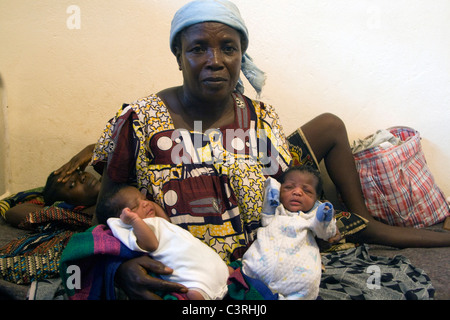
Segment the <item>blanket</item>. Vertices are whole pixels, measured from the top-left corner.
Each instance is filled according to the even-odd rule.
[[[28,214],[25,220],[19,226],[24,229],[33,231],[17,239],[12,240],[0,248],[0,278],[16,284],[29,284],[35,281],[59,277],[59,261],[64,248],[73,234],[78,231],[84,230],[91,225],[92,217],[82,211],[84,207],[76,207],[60,202],[50,206],[43,207],[42,188],[37,188],[18,193],[0,201],[0,210],[3,217],[6,211],[18,204],[26,202],[31,202],[42,206],[42,208]]]
[[[56,230],[49,225],[44,226],[39,232],[29,235],[24,236],[16,240],[12,241],[0,249],[0,278],[18,284],[28,284],[34,281],[50,278],[55,278],[59,276],[58,262],[67,241],[73,233],[73,231],[61,230]]]
[[[381,256],[373,256],[368,253],[369,245],[363,245],[356,248],[352,248],[344,251],[330,253],[322,256],[322,260],[325,266],[325,271],[322,275],[319,293],[322,299],[333,300],[425,300],[433,299],[435,290],[428,275],[421,269],[412,265],[408,259],[401,255],[397,255],[392,258]]]
[[[68,299],[75,300],[117,299],[117,295],[114,283],[114,276],[117,269],[122,262],[135,257],[141,256],[146,253],[132,251],[115,238],[109,228],[104,225],[97,225],[82,233],[78,233],[73,235],[60,260],[60,274]],[[239,300],[274,300],[278,297],[272,294],[265,285],[242,274],[240,260],[230,264],[236,270],[230,277],[228,282],[229,298]],[[184,300],[185,296],[174,293],[165,294],[156,292],[165,300]]]
[[[389,300],[432,299],[434,295],[434,288],[429,278],[424,271],[413,266],[405,257],[399,256],[392,258],[372,256],[368,254],[368,246],[362,245],[355,248],[324,254],[322,258],[325,266],[325,271],[322,275],[319,294],[320,299],[332,300],[343,299],[378,299]],[[117,240],[106,226],[98,225],[83,233],[74,234],[62,256],[60,264],[60,271],[63,284],[70,299],[117,299],[114,284],[114,274],[121,262],[143,254],[131,251]],[[228,284],[229,293],[227,298],[237,300],[274,300],[278,297],[271,293],[265,285],[247,276],[241,272],[241,261],[235,261],[230,265],[236,270],[230,277]],[[76,263],[80,268],[81,287],[76,287],[70,266]],[[182,295],[172,294],[167,294],[162,297],[167,300],[183,299]]]

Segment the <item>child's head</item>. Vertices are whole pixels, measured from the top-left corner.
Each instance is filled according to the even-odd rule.
[[[156,204],[152,201],[148,200],[144,194],[142,193],[135,187],[127,185],[120,185],[110,192],[97,206],[97,218],[99,223],[105,224],[108,218],[115,217],[113,218],[118,218],[124,209],[128,208],[132,211],[138,214],[139,217],[143,219],[145,218],[154,217],[156,213]]]
[[[319,172],[310,166],[301,166],[297,167],[291,167],[280,177],[279,181],[281,185],[280,190],[280,201],[286,209],[292,212],[302,211],[306,212],[312,209],[322,191],[322,180]]]
[[[53,172],[48,176],[46,184],[43,191],[44,202],[47,207],[57,201],[64,201],[70,204],[78,206],[92,206],[96,204],[101,185],[100,181],[88,172],[74,171],[67,182],[58,182],[59,175],[55,175]]]

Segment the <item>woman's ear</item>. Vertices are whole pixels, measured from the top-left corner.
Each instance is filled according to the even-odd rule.
[[[182,51],[179,46],[175,46],[174,49],[174,54],[176,58],[178,66],[179,66],[179,69],[181,72],[182,68],[182,63],[181,61]]]
[[[178,54],[178,48],[176,52],[177,53],[176,56],[177,61],[179,68],[180,71],[182,71],[181,55],[182,54]]]

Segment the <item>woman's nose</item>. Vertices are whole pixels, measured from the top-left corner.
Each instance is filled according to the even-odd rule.
[[[208,61],[208,66],[214,68],[222,67],[222,53],[220,49],[216,48],[213,48],[209,50]]]

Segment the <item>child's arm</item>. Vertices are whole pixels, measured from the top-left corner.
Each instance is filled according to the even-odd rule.
[[[137,241],[137,245],[142,249],[151,252],[155,251],[158,247],[159,243],[154,232],[139,216],[128,208],[122,209],[122,213],[119,218],[125,223],[130,225],[133,227],[133,231],[136,237]]]
[[[275,215],[275,211],[280,204],[279,195],[280,197],[280,183],[276,180],[270,177],[268,177],[264,183],[264,195],[262,208],[261,223],[264,228],[271,223]]]
[[[276,180],[274,178],[268,177],[264,183],[264,196],[263,200],[262,213],[269,214],[274,214],[276,209],[280,203],[279,197],[280,195],[280,183]]]
[[[326,202],[319,205],[316,210],[316,215],[312,227],[314,232],[318,237],[322,239],[327,240],[335,236],[337,231],[336,224],[334,217],[334,209],[332,203]]]

